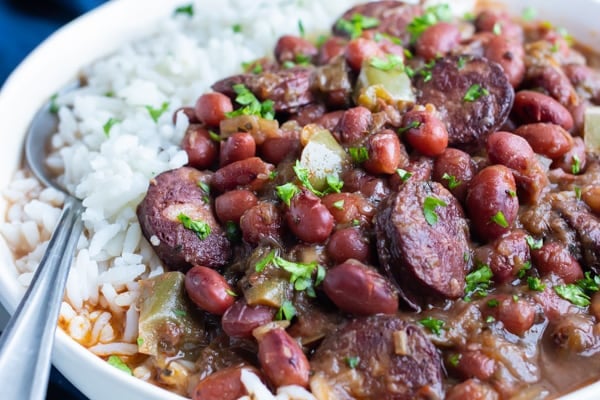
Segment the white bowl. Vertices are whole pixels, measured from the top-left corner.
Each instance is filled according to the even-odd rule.
[[[22,144],[25,133],[34,114],[51,95],[76,76],[82,67],[109,53],[126,41],[140,37],[149,32],[158,19],[168,16],[183,0],[120,0],[109,2],[60,29],[28,56],[10,76],[0,92],[0,116],[2,135],[0,181],[0,189],[7,186],[16,170],[21,166]],[[181,399],[180,397],[122,373],[88,351],[69,337],[62,330],[57,330],[53,359],[54,365],[80,390],[91,399],[119,398],[132,400]],[[565,27],[580,41],[591,46],[598,45],[597,21],[600,16],[600,2],[591,0],[550,1],[541,0],[505,0],[508,9],[518,14],[527,6],[535,7],[539,17]],[[24,290],[17,281],[12,256],[4,241],[0,238],[0,300],[9,313],[14,311]],[[600,382],[563,397],[565,399],[596,399],[600,390]],[[6,201],[0,198],[0,216],[6,213]]]

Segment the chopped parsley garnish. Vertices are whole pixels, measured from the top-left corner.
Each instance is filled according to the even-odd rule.
[[[342,199],[337,201],[332,204],[333,207],[339,210],[343,210],[344,208],[344,202],[346,202]]]
[[[540,279],[537,277],[535,277],[530,276],[527,278],[527,282],[529,289],[536,291],[540,291],[538,292],[544,291],[546,285],[542,283]]]
[[[289,207],[291,199],[301,190],[294,184],[288,181],[288,183],[276,187],[276,191],[279,198]]]
[[[584,290],[579,286],[575,284],[566,284],[554,286],[554,291],[562,298],[570,302],[575,305],[582,307],[585,307],[591,304],[590,300],[590,296],[586,294]]]
[[[254,74],[259,74],[263,72],[263,66],[258,61],[254,61],[252,62],[242,62],[241,65],[243,70],[247,72],[250,72]]]
[[[285,69],[289,69],[293,68],[296,64],[293,61],[287,60],[282,63],[282,67]]]
[[[435,210],[437,206],[438,207],[445,207],[448,205],[444,201],[435,197],[429,196],[424,199],[423,211],[425,218],[428,224],[432,226],[438,222],[438,216]]]
[[[242,32],[242,28],[241,24],[237,23],[232,26],[232,29],[234,33],[238,33]]]
[[[571,170],[572,174],[578,174],[581,170],[581,163],[580,159],[577,155],[573,155],[572,159]]]
[[[449,175],[448,173],[444,173],[442,177],[444,180],[448,181],[448,187],[449,189],[453,189],[459,186],[462,182],[456,179],[457,178],[453,175]]]
[[[316,40],[315,44],[317,48],[321,48],[326,41],[328,40],[328,36],[324,35],[319,35]]]
[[[396,172],[399,176],[403,182],[405,182],[414,174],[410,172],[400,168],[399,168],[395,170],[397,171]]]
[[[515,196],[516,198],[517,194],[514,190],[507,190],[506,192],[509,196],[514,198]]]
[[[410,59],[413,58],[413,55],[409,49],[405,49],[404,48],[403,53],[406,58],[406,59]]]
[[[217,142],[219,142],[223,140],[223,139],[220,135],[215,132],[211,130],[208,131],[209,135],[209,138],[214,141]]]
[[[60,107],[57,102],[58,96],[57,92],[50,97],[49,113],[55,114],[58,113]]]
[[[493,316],[489,315],[490,316],[487,316],[485,321],[487,322],[485,323],[491,323],[495,322],[495,318]]]
[[[582,192],[581,193],[581,188],[579,186],[575,186],[574,189],[575,196],[577,200],[581,200]]]
[[[243,84],[236,84],[232,87],[237,95],[235,101],[242,106],[238,109],[231,112],[226,113],[226,116],[230,118],[242,115],[255,115],[270,120],[274,119],[275,113],[273,106],[274,102],[269,99],[261,103],[251,91]]]
[[[200,240],[204,240],[210,235],[211,231],[211,227],[206,222],[199,220],[193,220],[188,216],[182,213],[181,213],[176,217],[182,224],[186,229],[193,231]]]
[[[397,132],[400,134],[401,134],[409,130],[414,128],[418,128],[421,124],[421,122],[416,120],[412,121],[411,122],[411,123],[406,126],[398,128]]]
[[[206,195],[210,195],[211,190],[210,189],[210,185],[205,182],[201,181],[199,181],[198,180],[197,185]]]
[[[351,356],[353,357],[345,357],[345,361],[349,368],[354,369],[357,367],[360,361],[360,357],[356,356]]]
[[[481,96],[485,96],[489,95],[489,91],[485,88],[478,84],[474,84],[469,87],[463,98],[463,101],[469,102],[473,102],[480,98]]]
[[[531,250],[537,250],[542,248],[543,244],[543,239],[539,239],[537,240],[532,237],[533,236],[527,235],[525,238],[526,241],[528,245]]]
[[[262,272],[267,265],[272,264],[276,267],[280,268],[290,273],[290,281],[294,286],[294,290],[301,291],[305,290],[309,297],[315,297],[316,295],[314,287],[322,283],[326,273],[325,268],[316,262],[306,263],[299,263],[286,260],[276,255],[275,250],[272,250],[256,264],[255,269],[258,272]],[[314,282],[313,284],[312,275],[316,270],[316,274]]]
[[[402,69],[403,65],[403,60],[401,56],[394,54],[387,54],[385,58],[373,57],[369,60],[369,65],[374,68],[384,71],[388,71],[396,69]]]
[[[517,276],[521,279],[522,278],[526,275],[527,271],[531,269],[531,263],[532,262],[528,261],[526,262],[525,262],[518,272]]]
[[[350,156],[355,163],[363,163],[363,162],[368,160],[369,156],[367,148],[364,146],[361,146],[357,147],[351,147],[347,150]]]
[[[600,276],[596,275],[592,277],[590,270],[584,273],[584,278],[577,281],[576,282],[577,285],[586,291],[592,292],[596,292],[600,290]]]
[[[183,5],[178,7],[174,10],[174,14],[186,14],[190,16],[192,16],[194,15],[194,11],[193,4],[189,3],[191,4]]]
[[[445,324],[445,322],[441,320],[429,316],[425,318],[418,321],[418,323],[426,328],[431,332],[438,336],[440,336],[441,332],[442,329]]]
[[[230,289],[226,289],[226,293],[230,296],[233,297],[237,297],[238,295],[237,293]]]
[[[448,359],[448,361],[453,367],[457,367],[459,364],[460,360],[462,356],[460,353],[455,353],[451,355],[450,355]]]
[[[187,312],[183,310],[177,309],[173,311],[175,315],[182,317],[183,317],[187,316]]]
[[[119,356],[115,355],[108,356],[107,363],[110,365],[120,370],[125,372],[130,375],[133,375],[132,371],[129,367]]]
[[[360,220],[356,219],[354,219],[351,221],[351,225],[354,226],[359,226],[360,224]]]
[[[527,22],[534,20],[536,17],[537,13],[536,9],[530,6],[524,8],[522,14],[522,19]]]
[[[340,193],[344,183],[343,182],[337,175],[327,175],[326,178],[326,182],[328,186],[328,187],[325,192],[330,193]]]
[[[406,65],[404,69],[407,75],[411,80],[414,77],[415,73],[415,72],[410,66]]]
[[[432,78],[432,73],[430,69],[424,68],[419,71],[420,75],[423,76],[423,77],[424,82],[427,82],[431,80]]]
[[[274,180],[278,175],[278,171],[274,170],[269,173],[269,178],[270,180]]]
[[[360,37],[362,34],[363,30],[377,27],[381,22],[376,18],[366,16],[359,13],[356,13],[351,16],[350,20],[343,19],[339,19],[336,24],[336,28],[346,33],[353,39]]]
[[[465,12],[463,15],[463,19],[466,21],[474,21],[476,18],[475,14],[471,12]]]
[[[507,220],[502,211],[498,211],[496,214],[491,217],[491,221],[495,223],[503,228],[507,228],[509,225]]]
[[[431,26],[443,21],[450,21],[452,17],[452,14],[448,4],[441,4],[426,8],[424,14],[413,19],[408,25],[406,29],[411,36],[411,43],[414,44],[424,31]]]
[[[280,308],[278,310],[275,316],[275,320],[280,320],[278,321],[284,320],[291,321],[294,317],[296,314],[296,309],[291,301],[287,300],[285,300],[282,304]]]
[[[293,169],[297,177],[303,185],[306,188],[318,196],[322,196],[323,193],[315,189],[309,179],[310,172],[309,169],[302,166],[299,160],[297,160],[295,165],[294,165]]]
[[[145,106],[148,111],[152,119],[155,123],[157,123],[161,115],[167,110],[169,106],[169,102],[163,102],[160,108],[154,108],[151,106]]]
[[[110,117],[107,121],[103,126],[103,130],[105,134],[108,137],[110,135],[110,131],[111,129],[114,125],[119,123],[122,122],[120,119]]]
[[[271,250],[268,254],[259,261],[255,266],[255,271],[258,272],[262,272],[265,268],[268,265],[272,262],[275,256],[275,250]]]
[[[232,221],[227,221],[225,224],[225,234],[228,239],[232,242],[237,242],[239,241],[241,236],[240,234],[240,230],[236,223]]]
[[[464,57],[460,56],[458,59],[457,64],[457,68],[460,69],[464,68],[465,63],[466,61]]]
[[[483,297],[486,295],[491,284],[491,280],[493,276],[493,272],[488,265],[482,265],[481,267],[466,275],[466,279],[465,294],[464,301],[470,301],[473,296]]]
[[[136,342],[138,346],[142,346],[144,343],[144,339],[142,337],[138,337],[136,340]]]
[[[501,22],[496,22],[493,26],[492,31],[494,35],[501,35],[502,31],[502,25],[499,23]]]
[[[499,304],[499,300],[497,299],[492,299],[488,301],[486,303],[488,307],[493,308],[497,307]]]
[[[512,297],[513,302],[518,302],[519,300],[519,296],[516,294],[515,293]]]
[[[386,39],[392,43],[398,45],[402,46],[402,40],[399,38],[388,34],[386,33],[379,32],[375,33],[374,38],[375,42],[379,43],[380,42],[384,39]]]
[[[297,25],[298,23],[298,30],[301,37],[305,37],[305,29],[303,25],[303,23],[301,19],[299,19]]]

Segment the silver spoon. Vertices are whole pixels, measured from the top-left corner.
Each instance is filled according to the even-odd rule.
[[[25,158],[34,175],[46,185],[53,187],[65,193],[65,200],[62,213],[44,255],[24,296],[0,337],[0,382],[3,400],[45,399],[51,362],[51,356],[60,307],[75,248],[83,228],[81,216],[83,209],[82,202],[71,195],[51,177],[45,164],[46,156],[46,145],[50,136],[55,130],[57,119],[50,111],[50,107],[48,103],[34,117],[25,140]]]

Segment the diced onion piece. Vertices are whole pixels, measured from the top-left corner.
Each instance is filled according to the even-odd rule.
[[[410,79],[402,66],[388,70],[383,70],[373,67],[368,60],[363,63],[357,82],[355,94],[357,104],[364,106],[372,111],[376,111],[378,106],[379,100],[402,109],[415,102],[415,98]]]
[[[310,172],[309,177],[310,182],[316,190],[324,190],[327,185],[326,177],[332,175],[339,178],[345,164],[349,162],[348,156],[341,146],[329,131],[324,128],[310,134],[306,145],[303,150],[301,155],[300,164]],[[314,130],[314,126],[306,125],[303,130]]]
[[[220,133],[221,137],[226,138],[237,132],[247,132],[253,137],[257,145],[262,144],[266,139],[273,138],[278,138],[282,136],[279,130],[279,124],[277,120],[269,120],[253,115],[241,115],[239,116],[225,119],[220,122]]]
[[[587,149],[595,152],[600,151],[600,106],[587,106],[584,116],[584,141]]]

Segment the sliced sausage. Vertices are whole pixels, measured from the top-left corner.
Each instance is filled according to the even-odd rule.
[[[389,276],[394,279],[399,289],[401,297],[413,308],[418,309],[421,295],[416,294],[425,293],[453,299],[463,294],[467,261],[465,255],[469,251],[468,238],[468,226],[461,207],[455,197],[439,183],[420,181],[409,179],[400,189],[398,193],[391,195],[381,207],[376,217],[377,249],[380,261]]]
[[[332,398],[366,398],[386,400],[406,400],[420,398],[420,394],[427,393],[431,395],[426,398],[443,398],[441,385],[442,375],[441,361],[438,351],[417,325],[406,321],[395,315],[378,315],[372,317],[353,320],[338,331],[327,336],[315,353],[311,362],[312,369],[317,372],[311,383],[311,388],[317,385],[333,394]]]
[[[229,260],[231,251],[230,244],[215,217],[210,202],[206,201],[206,194],[198,183],[209,183],[211,178],[210,174],[188,167],[184,167],[164,172],[151,181],[147,194],[137,208],[137,214],[143,234],[152,245],[156,253],[168,269],[187,270],[194,264],[215,268],[222,266]],[[200,221],[210,227],[210,233],[202,239],[193,229],[186,228],[179,215],[187,216],[193,221]]]
[[[424,104],[432,103],[437,109],[441,118],[446,124],[449,137],[449,146],[466,146],[475,145],[489,133],[499,128],[505,122],[513,103],[514,91],[501,67],[497,64],[482,57],[468,55],[460,56],[448,56],[438,60],[430,70],[426,69],[415,75],[413,82],[418,92],[417,97],[418,104]]]

